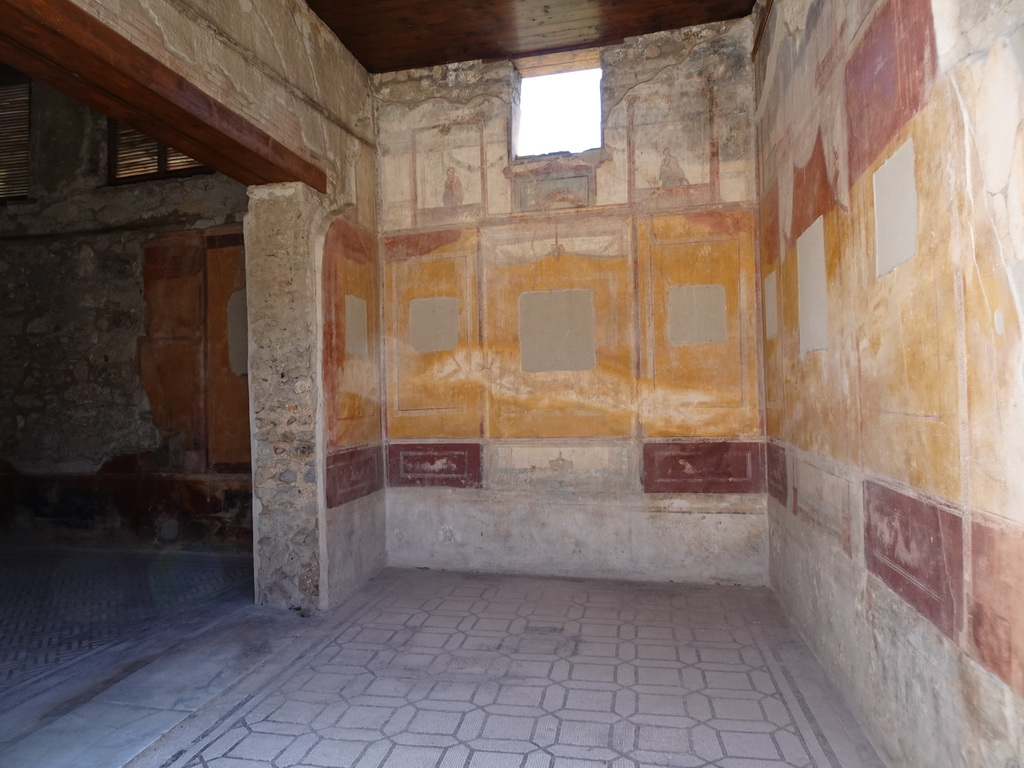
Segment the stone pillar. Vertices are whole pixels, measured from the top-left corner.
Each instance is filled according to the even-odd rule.
[[[317,609],[321,589],[322,493],[322,444],[319,427],[323,405],[319,372],[320,340],[319,308],[321,285],[318,229],[324,218],[323,198],[302,182],[250,187],[250,206],[245,221],[249,330],[249,379],[252,421],[254,562],[257,604],[308,611]]]

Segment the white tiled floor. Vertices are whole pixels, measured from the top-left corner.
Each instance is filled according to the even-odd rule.
[[[284,654],[258,676],[215,699],[131,764],[140,766],[236,768],[303,766],[354,768],[640,768],[650,765],[728,768],[874,768],[880,764],[805,648],[789,629],[770,591],[762,589],[639,584],[389,570],[364,589],[335,622],[320,618],[308,632],[316,637],[291,659]]]

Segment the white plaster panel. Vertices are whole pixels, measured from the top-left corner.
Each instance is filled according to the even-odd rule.
[[[451,350],[458,347],[460,322],[459,300],[454,297],[431,297],[412,300],[409,307],[409,318],[410,346],[415,353],[425,353]]]
[[[368,350],[367,304],[365,300],[347,294],[344,298],[345,312],[345,353],[350,355],[367,356]]]
[[[721,285],[685,285],[681,286],[670,286],[668,290],[668,317],[667,321],[669,344],[676,346],[684,346],[711,343],[722,343],[728,340],[728,320],[725,288]]]
[[[578,371],[591,370],[596,366],[595,320],[593,292],[588,290],[526,292],[520,296],[520,339],[521,367],[524,372]]]
[[[777,273],[773,271],[764,278],[763,299],[764,304],[765,326],[765,333],[766,339],[770,340],[775,339],[778,333],[778,306]]]
[[[797,240],[799,313],[800,351],[803,356],[809,352],[826,349],[828,340],[828,311],[823,218],[818,217]]]
[[[875,214],[876,258],[876,276],[882,276],[913,257],[917,251],[918,199],[916,185],[914,143],[910,138],[875,172],[873,178]]]

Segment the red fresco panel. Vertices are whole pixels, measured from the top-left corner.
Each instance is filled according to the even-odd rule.
[[[324,248],[325,253],[337,254],[357,263],[367,263],[373,261],[376,249],[375,241],[370,234],[341,217],[336,219],[330,227],[326,236]]]
[[[382,454],[380,446],[361,446],[331,454],[327,457],[326,476],[326,500],[328,508],[334,508],[363,497],[383,488],[384,480]]]
[[[200,338],[204,331],[205,313],[203,304],[205,252],[203,235],[197,233],[161,236],[147,243],[144,248],[144,296],[146,303],[146,331],[148,337],[177,338]]]
[[[975,521],[972,525],[971,549],[973,574],[970,611],[971,633],[980,662],[1007,683],[1020,695],[1024,696],[1024,530],[1006,531]]]
[[[785,508],[788,504],[789,489],[786,452],[784,448],[770,442],[766,446],[767,481],[768,493]]]
[[[847,65],[845,76],[846,101],[849,144],[850,182],[856,181],[902,127],[922,106],[935,76],[936,53],[931,3],[927,0],[891,0],[873,19]]]
[[[794,180],[792,222],[790,238],[791,244],[817,219],[833,207],[836,202],[829,179],[821,136],[819,131],[811,156],[806,165],[795,169]]]
[[[645,443],[643,449],[643,484],[645,493],[763,493],[765,489],[764,464],[764,445],[760,443],[724,442],[662,443]]]
[[[428,254],[444,246],[458,242],[464,231],[460,229],[451,229],[424,233],[397,235],[384,238],[384,248],[387,260],[394,261],[409,259]]]
[[[393,487],[414,486],[440,486],[462,488],[480,488],[482,483],[482,446],[478,443],[431,443],[427,444],[393,444],[388,446],[388,484]]]
[[[760,236],[760,249],[762,261],[762,271],[767,272],[779,262],[779,195],[777,181],[773,178],[766,186],[761,196],[759,216]]]
[[[951,511],[870,481],[864,482],[865,521],[865,552],[868,569],[877,576],[945,634],[955,640],[963,620],[963,540],[962,519]]]

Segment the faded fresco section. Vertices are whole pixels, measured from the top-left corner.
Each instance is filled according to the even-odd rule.
[[[239,224],[246,209],[245,187],[218,174],[112,185],[107,180],[107,117],[36,81],[31,83],[31,143],[28,200],[3,202],[0,223],[0,401],[0,525],[6,536],[126,546],[183,545],[250,547],[252,534],[244,251]]]
[[[934,0],[889,0],[846,4],[782,1],[772,7],[755,55],[761,212],[759,234],[764,309],[766,421],[770,441],[771,580],[786,606],[840,684],[886,760],[892,765],[981,766],[1017,764],[1023,753],[1020,625],[1021,583],[1013,577],[1024,531],[1019,502],[1024,474],[1020,409],[1024,391],[1020,265],[1024,256],[1024,133],[1022,123],[1024,13],[1018,5]],[[805,234],[820,226],[824,242],[825,296],[818,304],[804,302],[810,281]],[[811,322],[824,325],[824,344],[809,346],[801,337]]]
[[[322,264],[323,318],[322,366],[324,399],[324,535],[322,577],[325,587],[320,598],[321,608],[335,605],[385,564],[384,469],[381,416],[382,360],[380,321],[381,291],[379,248],[376,227],[376,177],[372,152],[362,149],[356,156],[355,180],[356,204],[332,218],[324,236]]]
[[[598,150],[512,158],[509,142],[520,76],[512,62],[475,62],[376,76],[381,197],[388,472],[389,556],[394,563],[507,570],[517,563],[544,573],[566,558],[565,541],[543,543],[522,524],[485,546],[470,533],[485,517],[548,520],[557,529],[579,529],[567,567],[585,575],[648,575],[662,557],[668,577],[763,581],[764,465],[759,399],[752,104],[751,22],[744,20],[646,36],[600,52],[603,71],[603,145]],[[628,530],[637,546],[606,558],[615,545],[604,538]],[[656,557],[640,553],[641,543],[664,534],[671,543]],[[570,491],[595,504],[592,516],[564,500]],[[599,523],[619,503],[624,520]],[[695,576],[694,565],[711,554],[712,567]],[[685,510],[715,510],[705,515],[677,514]],[[651,450],[666,460],[646,462]],[[467,513],[470,495],[480,509]]]
[[[348,216],[341,216],[331,224],[325,239],[323,261],[324,283],[324,384],[326,407],[325,413],[328,451],[380,441],[380,353],[378,267],[376,240],[372,232],[350,222]]]

